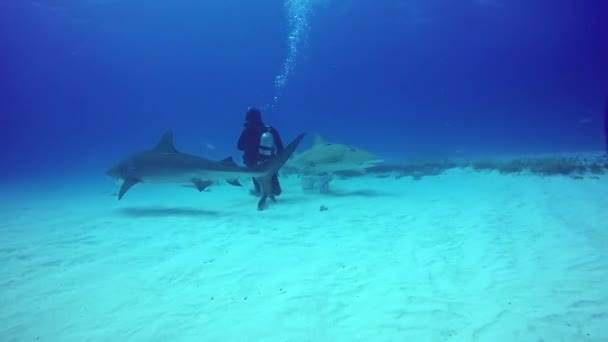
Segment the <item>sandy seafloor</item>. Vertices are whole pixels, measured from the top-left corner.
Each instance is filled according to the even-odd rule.
[[[256,210],[256,199],[245,189],[222,184],[202,193],[184,187],[137,185],[120,201],[111,195],[116,186],[109,181],[4,185],[0,197],[0,341],[494,341],[608,341],[608,175],[580,180],[562,176],[546,177],[451,170],[444,175],[417,180],[367,177],[332,181],[333,195],[302,194],[297,176],[281,179],[285,193],[263,213]]]

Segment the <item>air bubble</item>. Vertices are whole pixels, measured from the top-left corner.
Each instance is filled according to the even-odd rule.
[[[275,77],[274,87],[275,93],[273,100],[273,105],[278,103],[283,91],[287,84],[288,79],[292,75],[295,68],[296,62],[301,45],[305,44],[308,31],[308,21],[312,5],[312,0],[286,0],[285,5],[287,12],[289,22],[288,51],[286,59],[284,60],[283,67],[280,74]]]

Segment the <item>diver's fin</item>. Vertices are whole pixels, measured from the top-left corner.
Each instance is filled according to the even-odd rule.
[[[214,182],[212,181],[206,180],[202,180],[198,178],[192,178],[191,180],[199,192],[201,192],[204,190]]]
[[[269,196],[267,195],[262,195],[262,196],[258,202],[258,203],[257,207],[259,211],[262,211],[264,209],[267,197]]]
[[[141,181],[135,178],[129,178],[124,180],[119,190],[118,195],[118,199],[120,200],[129,189],[134,185],[140,182]]]
[[[154,150],[170,154],[177,154],[179,153],[175,147],[173,141],[173,133],[170,131],[166,131],[160,139],[154,149]]]

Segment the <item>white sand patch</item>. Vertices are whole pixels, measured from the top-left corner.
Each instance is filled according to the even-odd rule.
[[[608,178],[577,180],[565,177],[509,176],[453,170],[446,175],[419,180],[364,178],[332,181],[332,195],[302,195],[297,177],[282,178],[284,194],[264,212],[256,211],[256,200],[245,189],[222,185],[200,194],[195,189],[137,185],[119,202],[111,194],[114,188],[94,185],[15,194],[3,193],[0,206],[0,341],[310,341],[608,341]]]

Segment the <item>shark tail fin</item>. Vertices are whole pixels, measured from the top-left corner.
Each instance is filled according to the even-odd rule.
[[[262,163],[256,167],[256,171],[264,174],[260,178],[274,175],[286,162],[291,156],[298,146],[302,140],[305,134],[300,134],[289,144],[280,152],[273,157]]]
[[[262,198],[258,204],[258,208],[260,210],[267,196],[272,196],[272,178],[287,161],[298,147],[305,135],[306,134],[300,134],[280,152],[272,158],[261,164],[256,167],[255,172],[263,174],[255,178],[261,186]]]

